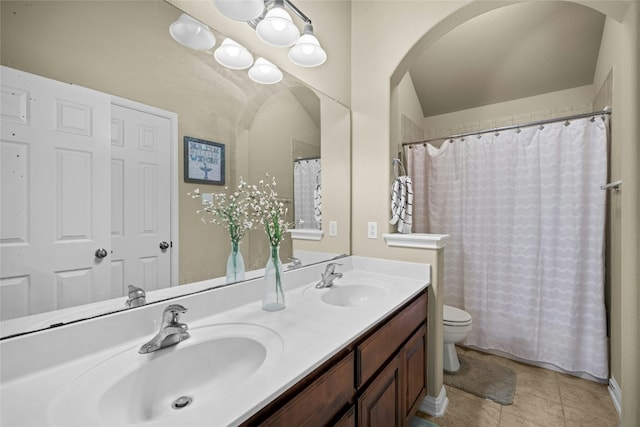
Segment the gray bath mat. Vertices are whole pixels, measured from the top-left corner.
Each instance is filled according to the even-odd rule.
[[[418,417],[419,416],[414,416],[411,423],[409,427],[439,427],[438,425],[422,418]]]
[[[515,372],[509,368],[493,361],[459,355],[459,359],[461,367],[456,373],[449,373],[445,371],[443,381],[446,384],[483,398],[489,399],[503,405],[511,405],[515,394],[516,376]]]

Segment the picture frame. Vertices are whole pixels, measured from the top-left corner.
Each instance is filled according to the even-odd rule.
[[[225,185],[225,145],[220,143],[209,141],[188,136],[184,136],[184,181],[194,183],[221,185]]]

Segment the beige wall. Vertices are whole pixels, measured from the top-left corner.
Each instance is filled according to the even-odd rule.
[[[638,120],[638,94],[640,34],[639,26],[640,6],[636,3],[631,7],[621,23],[609,18],[605,24],[600,53],[594,79],[594,99],[602,86],[608,86],[607,78],[611,74],[613,82],[610,98],[613,104],[609,175],[611,181],[623,180],[621,192],[609,191],[609,230],[607,242],[610,255],[607,276],[611,289],[610,301],[611,307],[610,342],[611,376],[620,387],[622,394],[623,426],[636,425],[640,420],[639,406],[640,366],[638,362],[640,294],[638,290],[638,265],[639,254],[638,194],[640,186],[638,162],[640,155],[637,142],[640,138]]]
[[[417,141],[424,139],[424,116],[413,82],[409,73],[406,73],[398,85],[392,89],[391,98],[391,113],[390,117],[391,135],[391,150],[390,155],[394,158],[404,159],[400,154],[402,151],[402,143],[406,142]]]
[[[567,116],[574,114],[592,112],[593,86],[589,85],[506,102],[424,118],[425,139],[431,138],[442,137],[512,125]]]
[[[284,90],[276,94],[264,104],[258,112],[249,130],[249,155],[248,169],[243,171],[237,169],[237,174],[242,176],[251,183],[256,184],[261,180],[267,181],[266,174],[276,178],[277,185],[274,189],[288,211],[287,222],[293,222],[293,157],[292,146],[293,140],[303,141],[312,145],[320,145],[321,129],[317,127],[314,121],[302,108],[290,91]],[[244,250],[248,249],[249,258],[252,262],[246,265],[247,270],[263,268],[268,258],[269,245],[264,230],[252,230]],[[285,260],[292,255],[292,244],[289,236],[285,236],[280,249],[281,260]]]
[[[351,233],[350,202],[351,198],[350,177],[351,152],[349,142],[351,137],[350,132],[351,125],[350,112],[347,108],[320,93],[321,105],[321,147],[323,192],[322,197],[322,230],[324,235],[321,241],[294,240],[292,249],[336,254],[350,254],[350,237]],[[329,236],[329,224],[333,220],[337,225],[337,236]]]

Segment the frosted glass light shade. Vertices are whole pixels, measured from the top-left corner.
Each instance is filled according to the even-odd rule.
[[[214,52],[214,57],[218,63],[228,68],[236,70],[241,70],[250,67],[253,63],[253,57],[249,51],[238,43],[231,39],[227,38],[222,43]]]
[[[214,0],[214,3],[220,12],[229,18],[240,21],[250,21],[259,17],[265,9],[264,0]]]
[[[282,7],[274,6],[266,15],[264,19],[259,22],[256,27],[256,31],[258,38],[267,44],[276,47],[287,47],[291,46],[299,39],[300,35],[298,28],[294,24],[289,14]]]
[[[315,67],[324,63],[327,58],[326,52],[321,47],[316,37],[311,33],[305,32],[298,41],[289,51],[288,56],[291,62],[299,66],[306,67]]]
[[[208,27],[204,24],[188,15],[183,13],[177,21],[173,22],[170,26],[169,31],[174,40],[183,45],[196,50],[209,50],[215,45],[216,41],[215,37]]]
[[[261,57],[259,57],[255,62],[253,66],[249,69],[248,74],[251,79],[256,82],[262,84],[273,84],[277,83],[282,80],[283,76],[282,72],[272,63]]]

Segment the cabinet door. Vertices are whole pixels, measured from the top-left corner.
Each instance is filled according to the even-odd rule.
[[[294,426],[324,426],[335,417],[339,411],[350,403],[354,392],[354,355],[351,351],[349,354],[282,407],[272,416],[259,425],[264,426],[281,426],[285,427]]]
[[[402,359],[404,379],[404,415],[406,422],[408,426],[426,392],[425,374],[426,358],[425,354],[426,344],[426,326],[422,325],[414,334],[406,344],[403,350],[403,355]]]
[[[393,358],[383,370],[366,389],[362,395],[358,400],[358,425],[361,427],[382,427],[401,426],[404,418],[401,386],[402,384],[400,353]]]
[[[366,384],[385,362],[388,359],[399,349],[402,344],[419,325],[424,322],[427,316],[427,295],[425,292],[406,308],[378,329],[376,332],[357,347],[358,363],[356,375],[356,384],[358,388]]]
[[[332,427],[356,427],[356,413],[355,406],[351,406],[347,411]]]

